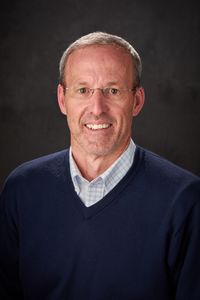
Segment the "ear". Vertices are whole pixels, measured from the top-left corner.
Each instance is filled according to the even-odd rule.
[[[60,83],[57,88],[57,96],[58,104],[62,113],[65,115],[67,114],[66,111],[66,105],[65,101],[66,101],[65,97],[64,90],[63,86]]]
[[[134,102],[132,114],[133,116],[137,116],[140,112],[144,104],[145,99],[145,95],[143,87],[142,88],[141,86],[137,88],[135,94],[134,93],[134,98],[133,100]]]

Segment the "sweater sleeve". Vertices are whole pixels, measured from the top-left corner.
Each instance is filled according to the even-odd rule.
[[[17,213],[17,206],[15,202],[14,189],[13,185],[8,181],[4,187],[0,197],[0,299],[9,300],[13,299],[18,300],[24,299],[23,296],[20,282],[19,271],[19,238],[18,234]]]
[[[175,229],[170,243],[168,261],[171,272],[171,278],[173,278],[173,282],[175,297],[176,300],[196,300],[200,299],[200,187],[198,183],[187,188],[183,191],[179,197],[183,205],[178,205],[175,210],[174,219],[172,227]],[[182,217],[182,223],[180,221]]]

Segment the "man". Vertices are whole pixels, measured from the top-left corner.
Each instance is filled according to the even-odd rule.
[[[11,173],[6,182],[1,197],[0,242],[0,291],[1,299],[24,299],[61,300],[65,299],[110,300],[138,300],[195,300],[200,299],[200,184],[199,178],[152,153],[135,145],[131,138],[132,118],[138,115],[144,104],[144,91],[140,84],[141,70],[141,61],[138,54],[131,45],[120,37],[100,32],[96,32],[85,36],[74,42],[63,54],[60,64],[60,82],[58,86],[58,102],[62,113],[66,115],[71,137],[71,148],[24,164]]]

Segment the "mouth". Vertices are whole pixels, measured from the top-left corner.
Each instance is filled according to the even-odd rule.
[[[104,123],[102,124],[85,124],[85,127],[91,130],[99,130],[106,129],[112,126],[112,124],[108,123]]]

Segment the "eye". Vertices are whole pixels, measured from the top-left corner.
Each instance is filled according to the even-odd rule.
[[[77,91],[79,94],[87,94],[88,92],[88,88],[84,87],[80,87],[82,88],[78,88]]]
[[[116,88],[109,88],[109,93],[112,95],[116,95],[120,94],[120,90]]]

